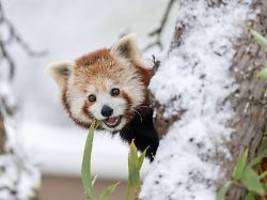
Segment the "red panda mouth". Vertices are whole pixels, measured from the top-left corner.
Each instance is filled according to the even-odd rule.
[[[113,128],[119,125],[121,121],[121,116],[117,116],[119,117],[110,117],[102,121],[105,123],[106,127],[107,126],[111,128]]]

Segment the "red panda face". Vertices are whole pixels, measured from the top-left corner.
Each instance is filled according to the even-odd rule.
[[[142,75],[139,73],[138,68],[128,61],[119,57],[113,57],[108,50],[101,50],[89,55],[86,55],[76,60],[76,62],[72,69],[72,72],[66,88],[66,101],[69,106],[70,112],[73,118],[86,123],[90,123],[93,118],[97,119],[101,124],[102,127],[112,131],[119,130],[125,126],[134,111],[144,102],[145,96],[145,86],[142,80]]]
[[[135,47],[132,40],[126,39],[121,40],[117,45],[110,49],[104,49],[91,53],[85,55],[77,59],[74,63],[69,64],[66,69],[66,63],[55,64],[51,73],[61,89],[63,103],[71,118],[77,123],[88,128],[93,120],[97,119],[102,127],[111,131],[119,131],[135,116],[139,106],[143,104],[147,97],[147,77],[150,71],[142,67],[142,63],[139,56],[139,52]]]

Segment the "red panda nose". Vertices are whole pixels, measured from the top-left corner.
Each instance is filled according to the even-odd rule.
[[[110,107],[106,105],[104,105],[101,110],[101,114],[105,117],[110,117],[113,113],[113,109]]]

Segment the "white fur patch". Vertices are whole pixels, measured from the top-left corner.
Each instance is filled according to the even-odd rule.
[[[68,84],[67,89],[68,87],[67,94],[68,101],[70,108],[70,112],[74,118],[82,122],[89,123],[93,122],[92,121],[89,117],[84,114],[83,109],[84,104],[87,99],[87,94],[77,88],[73,81],[73,77],[71,76],[68,82]]]
[[[125,70],[120,74],[122,78],[123,77],[121,86],[123,90],[124,91],[125,91],[130,98],[132,102],[131,108],[132,107],[137,107],[141,104],[142,104],[145,98],[144,93],[145,87],[143,82],[142,81],[140,76],[138,75],[137,70],[127,59],[119,57],[120,58],[116,58],[117,63],[120,65],[124,66]]]
[[[123,98],[119,97],[113,97],[109,94],[109,90],[107,93],[97,95],[97,100],[90,108],[90,112],[99,120],[103,120],[107,118],[101,114],[101,111],[104,105],[106,105],[113,109],[113,113],[111,117],[115,117],[118,116],[123,115],[127,106],[127,103]]]

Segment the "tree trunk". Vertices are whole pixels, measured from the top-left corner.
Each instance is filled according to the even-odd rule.
[[[19,131],[14,124],[14,122],[16,123],[15,111],[15,107],[9,86],[9,82],[0,81],[1,85],[0,86],[0,152],[1,150],[0,159],[0,199],[33,199],[38,199],[38,192],[40,181],[40,173],[38,168],[34,162],[29,154],[25,152],[23,144],[19,135]]]
[[[5,149],[5,145],[4,147],[5,144],[6,138],[6,131],[4,125],[3,117],[1,117],[1,112],[0,115],[0,155],[4,153]]]
[[[32,156],[26,153],[23,144],[19,135],[19,130],[17,130],[16,111],[17,105],[14,99],[11,88],[11,82],[14,77],[15,63],[9,49],[11,43],[20,45],[24,50],[30,54],[34,53],[29,47],[25,41],[21,38],[16,29],[6,16],[2,6],[2,2],[0,0],[0,68],[2,68],[0,76],[0,199],[6,200],[21,199],[29,200],[38,198],[38,189],[40,182],[41,175],[36,163],[32,160]],[[2,69],[8,69],[7,73]],[[5,41],[7,37],[9,41]]]
[[[229,148],[235,161],[244,148],[248,146],[250,159],[257,155],[257,151],[266,132],[267,113],[266,106],[267,101],[266,90],[267,85],[265,81],[257,79],[257,73],[265,66],[263,66],[266,62],[267,58],[266,53],[256,43],[254,38],[247,31],[237,44],[236,47],[237,52],[234,58],[233,65],[233,69],[231,70],[240,86],[237,98],[236,95],[231,96],[230,99],[237,114],[235,119],[233,119],[232,124],[236,131],[232,139],[229,143]],[[249,25],[252,29],[256,30],[266,36],[267,34],[267,1],[264,0],[254,1],[253,9],[260,11],[255,20],[251,21]],[[229,194],[228,200],[233,200],[244,199],[244,191],[238,189]],[[221,166],[223,167],[227,166],[227,177],[230,177],[234,162],[232,162],[230,166],[228,161],[223,160]]]
[[[226,180],[230,180],[233,167],[237,158],[244,148],[248,146],[250,159],[255,155],[265,133],[267,117],[266,105],[267,101],[266,92],[267,82],[259,79],[256,75],[266,62],[266,53],[258,46],[246,27],[251,27],[267,36],[267,0],[246,1],[194,0],[177,1],[179,7],[178,16],[174,37],[169,55],[160,67],[152,81],[151,88],[155,103],[155,125],[161,136],[163,137],[155,160],[145,180],[140,199],[181,199],[185,200],[194,199],[204,200],[215,199],[218,189]],[[234,188],[226,199],[233,200],[244,199],[244,190]],[[166,90],[166,97],[160,91]],[[187,82],[186,76],[193,79]],[[220,80],[220,76],[226,76]],[[179,83],[179,79],[185,80]]]

